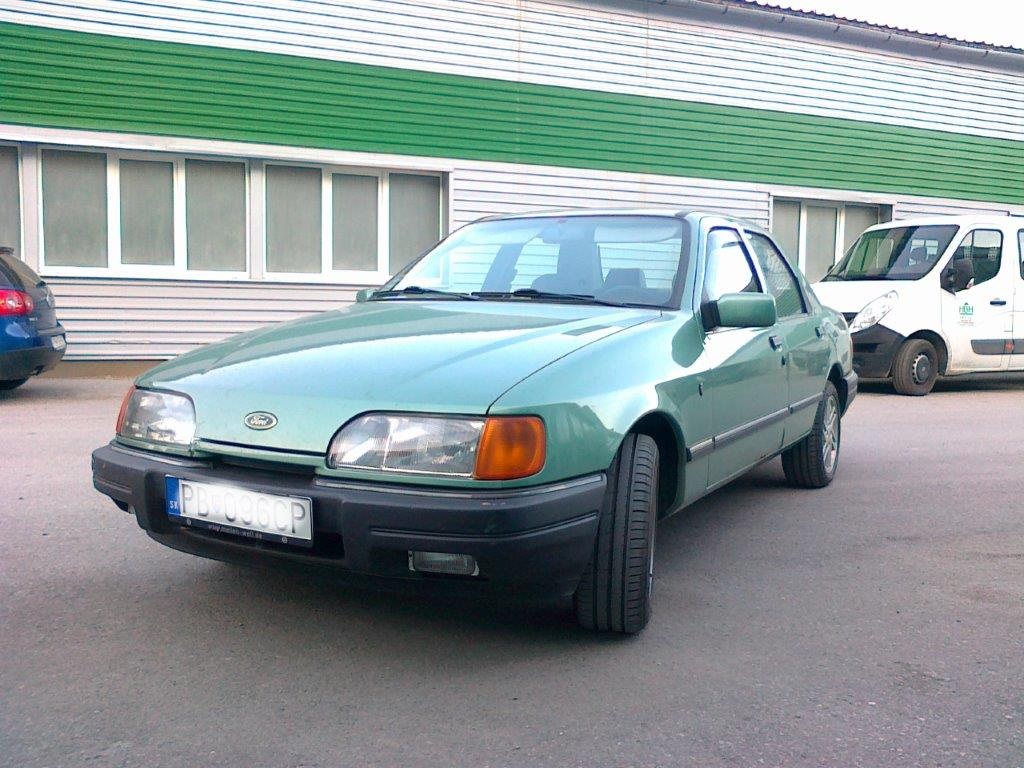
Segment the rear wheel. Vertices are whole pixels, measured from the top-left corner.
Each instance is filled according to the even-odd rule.
[[[0,381],[0,391],[12,390],[18,387],[27,382],[28,378],[23,378],[23,379]]]
[[[938,354],[933,344],[925,339],[910,339],[902,345],[894,360],[892,374],[892,379],[895,390],[900,394],[914,396],[922,396],[928,394],[933,388],[938,376]]]
[[[841,437],[841,406],[836,388],[831,381],[826,384],[811,432],[800,442],[783,452],[782,457],[783,470],[788,482],[795,486],[809,488],[821,488],[831,484],[838,466]]]
[[[624,441],[610,471],[608,493],[601,512],[593,554],[574,595],[574,609],[579,624],[585,628],[630,634],[640,632],[650,620],[654,541],[657,513],[659,447],[648,435],[628,435]]]

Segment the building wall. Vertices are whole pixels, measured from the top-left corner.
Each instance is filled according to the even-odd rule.
[[[67,0],[12,0],[0,8],[0,135],[33,154],[37,145],[114,149],[245,159],[251,189],[246,273],[225,280],[213,275],[142,276],[117,267],[91,270],[50,267],[39,250],[38,166],[23,164],[24,258],[39,267],[54,288],[69,335],[69,358],[150,358],[167,356],[239,331],[348,303],[358,287],[381,283],[382,274],[345,272],[279,281],[266,276],[262,221],[263,162],[277,160],[344,167],[439,173],[444,181],[443,231],[488,214],[535,208],[663,205],[712,209],[771,224],[773,198],[872,204],[895,216],[980,210],[1024,212],[1024,74],[994,67],[984,68],[695,21],[663,5],[635,2],[582,3],[534,0],[310,3],[201,0],[174,3],[106,2],[85,7]]]

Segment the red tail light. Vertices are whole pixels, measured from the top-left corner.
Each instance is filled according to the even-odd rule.
[[[26,293],[21,291],[10,289],[0,289],[0,316],[26,316],[31,314],[34,310],[34,303],[31,297]]]

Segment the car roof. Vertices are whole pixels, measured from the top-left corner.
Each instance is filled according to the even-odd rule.
[[[987,225],[1001,226],[1005,224],[1015,225],[1014,219],[1021,219],[1008,213],[976,213],[974,214],[915,216],[882,223],[868,228],[868,230],[883,229],[894,227],[941,225],[946,224],[964,226]]]
[[[480,218],[476,221],[491,221],[530,218],[558,218],[588,216],[658,216],[680,218],[692,217],[697,219],[710,218],[717,219],[760,232],[766,232],[765,228],[754,222],[718,211],[696,209],[664,207],[642,207],[640,208],[587,208],[555,209],[537,209],[505,214],[497,214]]]

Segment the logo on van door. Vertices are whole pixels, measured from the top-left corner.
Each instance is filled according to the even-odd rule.
[[[244,424],[251,429],[256,430],[267,430],[273,428],[278,423],[278,419],[274,414],[267,412],[251,412],[244,419]]]
[[[973,305],[968,302],[966,302],[959,306],[959,323],[962,325],[973,325],[973,320],[974,310]]]

